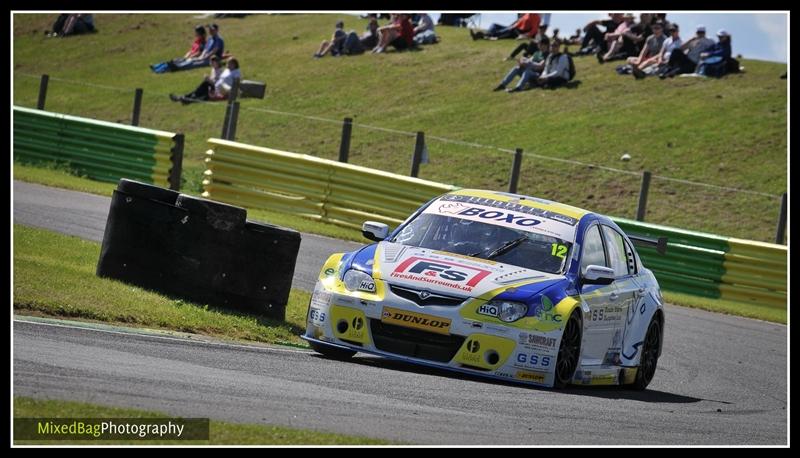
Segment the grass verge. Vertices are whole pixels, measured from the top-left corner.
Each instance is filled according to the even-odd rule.
[[[777,308],[773,306],[738,302],[715,299],[665,291],[663,295],[666,302],[672,304],[726,314],[758,319],[773,322],[787,324],[787,310],[784,308]]]
[[[42,441],[14,440],[15,445],[39,444],[54,445],[106,445],[110,444],[147,445],[167,444],[172,445],[293,445],[297,444],[312,445],[376,445],[389,443],[380,440],[307,430],[265,425],[233,423],[211,420],[209,424],[209,441],[167,441],[145,440],[123,441],[69,440]],[[68,417],[75,418],[165,418],[170,416],[162,413],[135,409],[111,407],[79,402],[52,400],[42,400],[24,397],[14,397],[14,418],[25,418]]]
[[[228,339],[307,346],[298,336],[303,332],[309,293],[292,289],[286,309],[285,322],[240,312],[182,301],[117,281],[96,277],[95,272],[101,246],[97,243],[40,229],[14,225],[14,255],[13,306],[16,313],[95,321],[199,334]]]

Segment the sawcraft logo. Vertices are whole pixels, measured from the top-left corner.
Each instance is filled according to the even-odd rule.
[[[429,283],[469,292],[483,279],[489,275],[491,271],[458,263],[412,256],[400,263],[390,275],[393,278]]]

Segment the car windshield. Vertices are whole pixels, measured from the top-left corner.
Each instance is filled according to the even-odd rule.
[[[570,254],[572,244],[558,238],[524,230],[519,230],[492,224],[435,214],[423,213],[406,225],[391,241],[405,245],[443,251],[490,260],[548,273],[562,273]]]

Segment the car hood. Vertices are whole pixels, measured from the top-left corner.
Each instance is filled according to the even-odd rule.
[[[564,276],[542,272],[502,263],[445,252],[381,241],[376,247],[374,259],[373,272],[378,277],[391,284],[444,295],[463,297],[479,297],[488,299],[504,292],[515,292],[514,296],[524,299],[537,293],[559,281],[564,280]]]

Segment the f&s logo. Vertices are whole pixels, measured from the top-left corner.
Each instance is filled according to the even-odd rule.
[[[458,263],[424,258],[413,256],[401,262],[391,274],[392,277],[440,284],[444,286],[453,286],[469,291],[492,272],[487,270]]]

